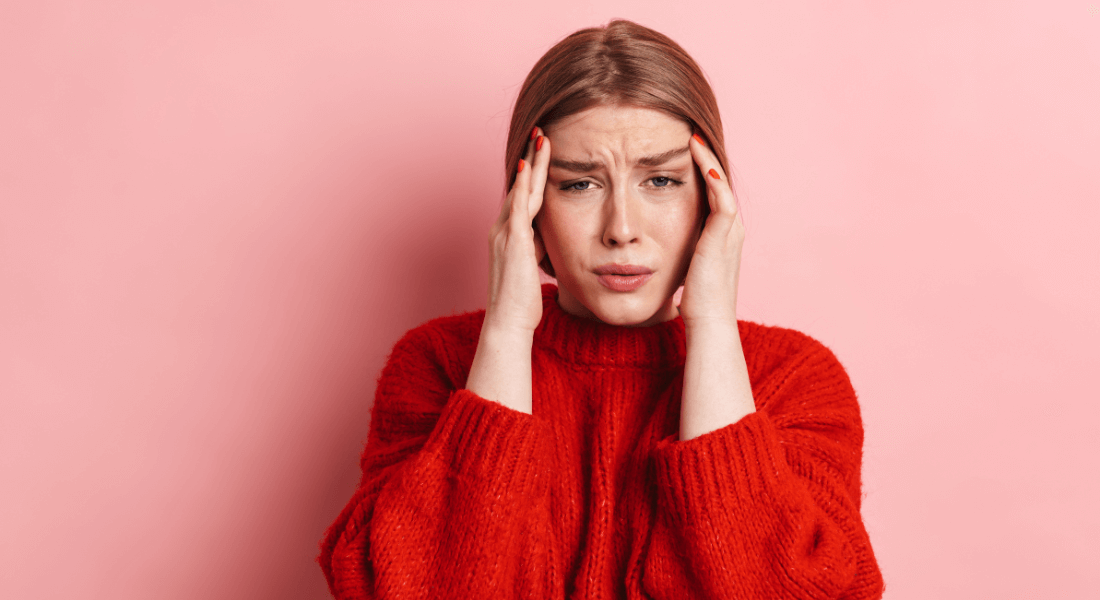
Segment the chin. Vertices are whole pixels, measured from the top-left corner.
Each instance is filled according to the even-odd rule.
[[[618,326],[641,326],[655,324],[666,303],[664,298],[652,298],[647,295],[638,295],[631,293],[618,293],[601,290],[587,300],[586,305],[596,318],[605,323]]]
[[[596,319],[610,325],[627,327],[638,326],[648,326],[678,317],[679,312],[673,300],[676,287],[666,292],[669,282],[663,278],[655,278],[635,291],[619,292],[607,288],[595,281],[593,276],[593,281],[578,281],[572,278],[558,278],[559,303],[566,312],[577,316]]]

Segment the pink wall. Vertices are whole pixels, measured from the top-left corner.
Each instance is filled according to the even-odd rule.
[[[867,430],[865,517],[893,599],[1081,598],[1099,589],[1100,395],[1097,391],[1100,271],[1100,9],[1084,2],[757,3],[574,2],[388,3],[342,0],[286,2],[44,1],[0,4],[0,545],[0,598],[324,598],[327,590],[313,560],[319,536],[353,491],[376,375],[399,334],[433,316],[484,304],[487,230],[500,197],[500,159],[510,103],[529,66],[557,39],[576,28],[623,15],[665,31],[694,54],[715,83],[743,196],[748,230],[741,290],[743,317],[802,329],[828,343],[847,365],[863,404]]]

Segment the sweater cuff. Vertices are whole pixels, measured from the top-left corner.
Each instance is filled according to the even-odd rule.
[[[782,493],[784,482],[791,477],[775,428],[767,416],[759,412],[754,412],[727,426],[686,441],[676,441],[674,435],[659,441],[653,452],[661,498],[673,519],[681,525],[696,526],[702,522],[722,522],[732,517],[739,520],[762,517],[758,512],[765,506],[775,507],[776,496]],[[752,499],[765,500],[756,503]]]
[[[512,493],[524,490],[535,491],[548,484],[541,458],[545,441],[545,434],[541,422],[532,416],[483,398],[467,390],[457,390],[452,393],[423,449],[450,467],[450,472],[459,478],[471,480],[488,492],[506,491]]]

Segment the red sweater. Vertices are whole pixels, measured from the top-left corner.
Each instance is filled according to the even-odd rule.
[[[533,343],[533,414],[521,413],[464,390],[483,318],[483,311],[433,320],[409,332],[397,343],[379,380],[359,488],[326,535],[319,560],[337,599],[625,598],[854,599],[880,598],[884,586],[859,511],[863,430],[855,394],[843,367],[824,345],[796,331],[741,321],[739,326],[757,411],[728,426],[681,443],[677,438],[685,348],[684,324],[680,318],[646,328],[617,327],[568,315],[557,305],[555,287],[543,286],[544,313]]]

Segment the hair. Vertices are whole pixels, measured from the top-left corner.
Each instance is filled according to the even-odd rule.
[[[627,20],[613,20],[605,26],[579,30],[560,41],[542,56],[529,73],[520,90],[513,110],[505,152],[505,191],[513,185],[519,160],[525,152],[530,133],[536,125],[545,129],[562,119],[598,105],[626,105],[660,110],[685,122],[710,145],[725,172],[730,173],[724,142],[723,129],[715,96],[701,69],[684,49],[661,33]],[[547,258],[539,265],[553,277],[553,270]]]

